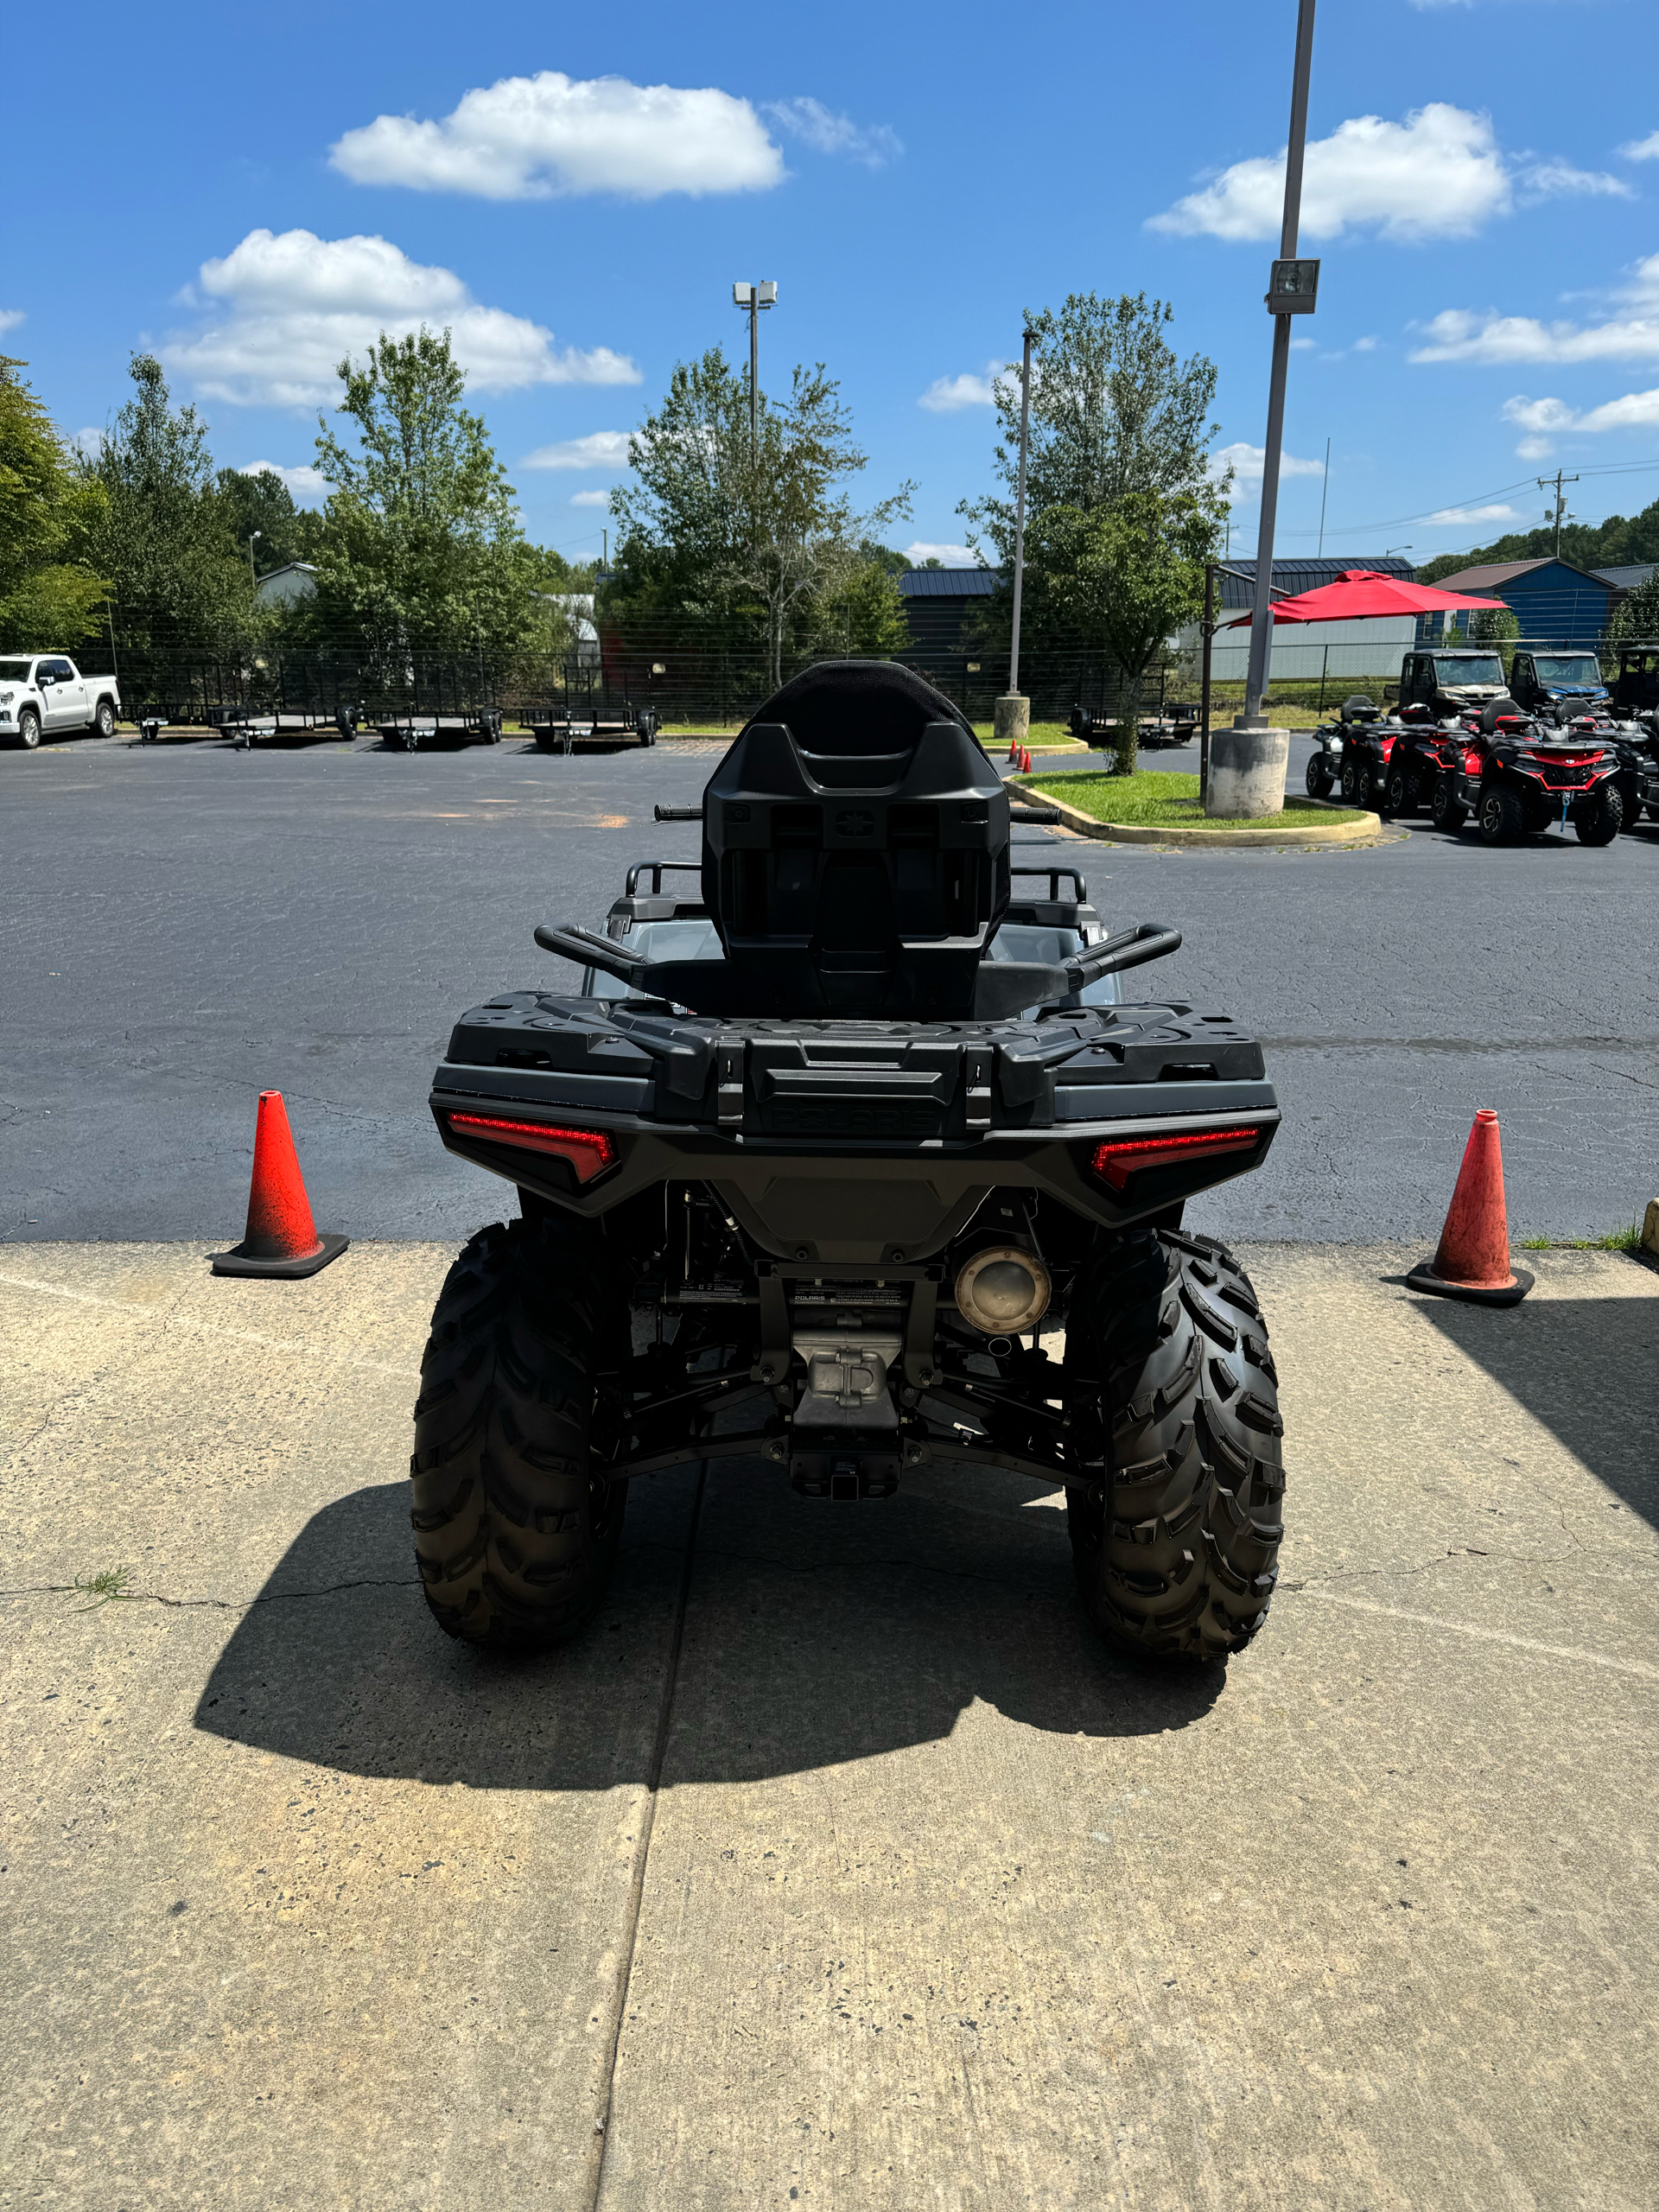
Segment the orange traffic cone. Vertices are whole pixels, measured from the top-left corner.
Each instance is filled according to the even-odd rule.
[[[1021,772],[1028,774],[1032,772],[1032,756],[1029,747],[1023,747],[1021,754]]]
[[[337,1234],[321,1235],[315,1229],[281,1093],[272,1090],[259,1095],[251,1191],[244,1241],[230,1251],[210,1255],[213,1274],[228,1275],[296,1278],[312,1275],[347,1249],[349,1238]]]
[[[1406,1281],[1414,1288],[1482,1304],[1509,1305],[1518,1303],[1533,1286],[1533,1274],[1510,1266],[1498,1119],[1492,1109],[1477,1111],[1436,1255],[1411,1270]]]

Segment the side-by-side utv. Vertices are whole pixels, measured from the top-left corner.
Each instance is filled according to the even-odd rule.
[[[629,1483],[691,1462],[747,1459],[811,1500],[880,1501],[919,1470],[991,1469],[1063,1491],[1084,1600],[1109,1639],[1160,1658],[1213,1662],[1244,1646],[1262,1623],[1274,1581],[1283,1479],[1274,1360],[1252,1284],[1223,1245],[1181,1228],[1186,1199],[1262,1162],[1281,1118],[1259,1046],[1224,1014],[1114,1001],[1119,976],[1178,949],[1179,933],[1148,923],[1107,932],[1053,847],[1028,869],[1012,865],[1009,797],[958,710],[893,664],[821,664],[783,688],[741,731],[705,790],[696,897],[676,895],[668,862],[638,868],[602,934],[569,923],[536,930],[537,942],[585,971],[585,988],[509,990],[461,1018],[430,1096],[443,1143],[518,1188],[518,1217],[480,1232],[455,1262],[436,1306],[416,1413],[412,1510],[418,1567],[437,1624],[458,1639],[520,1652],[566,1640],[593,1614],[616,1558]]]

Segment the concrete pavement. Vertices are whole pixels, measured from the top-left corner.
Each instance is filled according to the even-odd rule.
[[[392,2212],[816,2205],[843,2212],[1064,2207],[1643,2212],[1654,2196],[1656,1952],[1652,1838],[1659,1276],[1615,1255],[1541,1254],[1533,1298],[1508,1313],[1417,1300],[1397,1281],[1418,1249],[1264,1247],[1248,1253],[1274,1332],[1287,1424],[1285,1576],[1263,1636],[1222,1674],[1152,1675],[1101,1650],[1072,1603],[1062,1511],[1031,1485],[931,1470],[886,1505],[812,1505],[743,1462],[639,1486],[612,1602],[571,1651],[519,1669],[478,1662],[429,1626],[411,1567],[403,1478],[418,1352],[448,1245],[365,1245],[302,1285],[211,1281],[197,1245],[37,1246],[0,1253],[0,1511],[7,1555],[4,2202],[121,2212],[148,2203],[284,2212],[298,2201]],[[73,1586],[125,1567],[129,1596]]]

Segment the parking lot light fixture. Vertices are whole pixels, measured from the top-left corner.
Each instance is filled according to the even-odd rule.
[[[255,542],[262,537],[263,532],[256,529],[251,533],[248,542],[251,587],[257,589],[257,579],[253,549]]]

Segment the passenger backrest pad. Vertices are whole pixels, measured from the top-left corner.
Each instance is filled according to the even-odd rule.
[[[702,892],[733,970],[732,988],[757,1007],[950,1020],[971,1015],[976,974],[1009,899],[1009,806],[1001,780],[969,728],[957,719],[926,721],[901,749],[856,753],[848,748],[857,730],[843,728],[836,750],[808,751],[783,722],[751,723],[722,761],[704,793]],[[870,733],[888,744],[910,734],[890,721]]]

